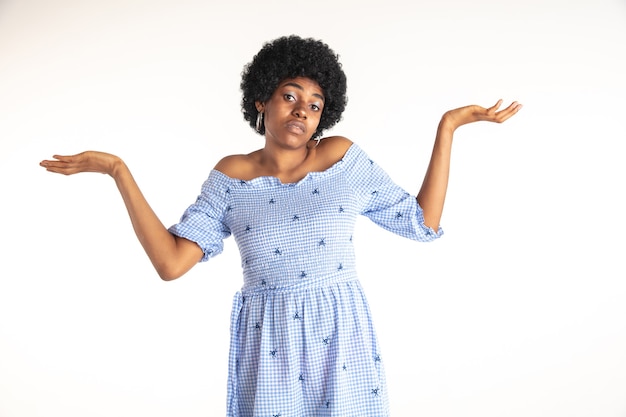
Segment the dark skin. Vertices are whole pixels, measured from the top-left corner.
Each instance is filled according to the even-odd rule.
[[[297,182],[311,172],[318,172],[326,170],[342,158],[352,143],[348,138],[336,136],[325,138],[319,143],[310,139],[317,128],[324,106],[324,94],[317,82],[307,78],[299,77],[281,82],[268,101],[256,103],[257,110],[264,113],[265,132],[265,147],[245,155],[233,155],[224,158],[214,167],[229,177],[245,180],[263,176],[273,176],[285,183]],[[172,235],[158,218],[146,200],[125,163],[117,156],[103,152],[87,151],[75,155],[65,156],[55,155],[52,160],[44,160],[39,164],[51,172],[69,175],[84,172],[98,172],[110,175],[115,181],[128,211],[135,232],[160,277],[165,280],[175,279],[183,275],[203,257],[202,249],[194,242]],[[522,108],[516,101],[500,111],[501,99],[495,105],[488,108],[472,105],[450,110],[444,114],[439,124],[429,165],[420,190],[416,197],[423,210],[426,225],[436,230],[439,226],[447,190],[453,134],[462,125],[479,121],[502,123],[514,115]]]
[[[325,138],[318,143],[309,139],[318,127],[324,104],[323,91],[316,82],[306,78],[298,78],[282,81],[267,102],[256,102],[257,110],[264,114],[265,128],[265,144],[263,148],[246,155],[235,155],[224,158],[217,164],[216,169],[231,177],[246,180],[262,176],[271,176],[279,178],[283,183],[293,183],[305,177],[308,172],[324,171],[341,159],[351,144],[349,140],[339,137]]]

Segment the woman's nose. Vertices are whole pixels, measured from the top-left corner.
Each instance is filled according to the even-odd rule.
[[[293,113],[296,117],[305,119],[307,118],[307,114],[306,109],[304,106],[296,106],[294,109]]]

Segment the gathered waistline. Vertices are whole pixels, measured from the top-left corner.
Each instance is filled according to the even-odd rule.
[[[304,280],[299,282],[276,286],[271,285],[263,286],[257,286],[249,288],[243,287],[238,293],[245,297],[245,296],[281,292],[289,292],[313,289],[323,287],[334,284],[354,281],[358,280],[357,274],[351,271],[344,271],[331,274],[319,279],[313,280]]]

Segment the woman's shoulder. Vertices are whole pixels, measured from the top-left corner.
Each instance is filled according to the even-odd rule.
[[[233,155],[230,155],[223,158],[215,165],[214,170],[218,171],[227,176],[233,178],[243,178],[248,177],[250,172],[254,171],[254,163],[251,154],[237,154]]]
[[[320,165],[323,166],[329,167],[333,165],[344,157],[353,144],[351,140],[342,136],[333,136],[322,139],[315,148],[317,153],[316,157]]]
[[[342,136],[332,136],[321,139],[318,144],[314,139],[309,145],[311,159],[302,167],[303,172],[295,175],[304,175],[309,172],[321,172],[326,170],[331,167],[344,158],[354,143],[347,138]],[[219,172],[230,178],[249,180],[260,176],[265,175],[259,161],[261,149],[248,154],[240,154],[230,155],[223,158],[215,165],[214,170]]]

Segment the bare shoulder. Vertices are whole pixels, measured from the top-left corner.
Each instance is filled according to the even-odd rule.
[[[329,166],[337,162],[342,159],[350,147],[352,146],[353,142],[347,138],[342,136],[333,136],[322,139],[317,147],[315,148],[317,152],[317,158],[321,161],[323,165]]]
[[[217,163],[214,169],[232,178],[241,179],[249,178],[251,172],[254,170],[254,162],[250,155],[238,154],[224,157]]]

